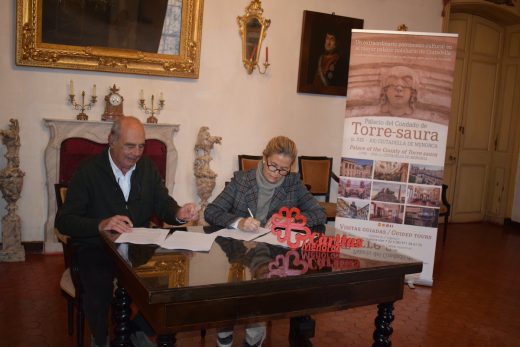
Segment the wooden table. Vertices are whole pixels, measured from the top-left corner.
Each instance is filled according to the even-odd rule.
[[[376,245],[364,242],[364,247],[379,250],[378,259],[398,259],[398,262],[362,258],[360,249],[342,250],[341,254],[293,251],[262,243],[217,238],[209,252],[168,251],[155,246],[114,244],[115,234],[103,233],[103,239],[115,262],[118,279],[114,315],[117,324],[113,346],[121,347],[129,345],[129,332],[130,299],[134,302],[158,335],[157,344],[162,347],[175,346],[175,332],[215,327],[231,327],[236,324],[240,324],[301,316],[367,305],[378,304],[374,335],[374,346],[390,346],[391,324],[393,317],[393,302],[403,298],[404,275],[422,272],[422,263]],[[343,232],[327,227],[327,235]]]

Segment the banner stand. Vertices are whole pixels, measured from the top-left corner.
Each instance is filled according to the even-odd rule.
[[[444,171],[444,163],[450,113],[456,54],[457,34],[450,34],[368,30],[353,29],[352,33],[343,142],[337,203],[336,228],[366,240],[364,256],[378,258],[377,249],[383,248],[397,259],[400,254],[423,261],[423,273],[407,277],[405,281],[412,288],[417,284],[432,286],[435,250]]]

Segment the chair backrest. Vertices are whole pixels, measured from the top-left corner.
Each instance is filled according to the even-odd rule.
[[[335,177],[332,171],[332,164],[333,158],[322,156],[298,156],[298,165],[300,177],[305,185],[310,188],[309,191],[316,196],[324,196],[327,202],[328,200],[329,202],[331,179]]]
[[[107,147],[107,143],[98,143],[84,138],[75,137],[64,140],[60,146],[59,177],[59,183],[68,183],[79,166],[87,159],[101,152]],[[162,179],[165,180],[166,174],[167,151],[166,144],[157,139],[146,139],[146,143],[143,155],[147,156],[154,162],[158,169]]]
[[[442,184],[442,189],[441,196],[442,206],[440,214],[441,216],[445,216],[445,215],[449,217],[451,214],[451,205],[448,200],[447,195],[448,185],[444,184]]]
[[[262,160],[262,156],[252,155],[238,155],[238,167],[240,171],[247,171],[247,170],[256,168],[260,160],[261,161]]]

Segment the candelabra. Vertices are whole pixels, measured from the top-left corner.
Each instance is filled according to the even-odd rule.
[[[85,91],[81,91],[81,102],[80,104],[75,101],[75,96],[74,91],[73,82],[71,79],[70,83],[69,100],[71,104],[75,110],[81,110],[76,116],[77,120],[88,120],[88,116],[85,112],[85,110],[90,110],[97,100],[96,91],[96,84],[93,85],[93,90],[91,98],[89,103],[85,105]]]
[[[155,97],[152,93],[151,98],[151,106],[149,107],[146,106],[144,96],[143,90],[141,90],[140,95],[139,105],[145,112],[145,114],[150,114],[150,115],[147,119],[147,123],[151,123],[156,124],[158,121],[157,117],[155,117],[155,114],[162,110],[165,104],[165,102],[162,91],[160,94],[159,103],[157,107],[154,106],[154,103]]]

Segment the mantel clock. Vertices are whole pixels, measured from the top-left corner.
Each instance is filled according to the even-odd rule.
[[[119,93],[119,87],[118,89],[115,84],[110,89],[110,93],[106,95],[104,99],[105,101],[105,110],[102,116],[102,121],[113,121],[122,116],[124,116],[123,111],[123,104],[124,98]]]

